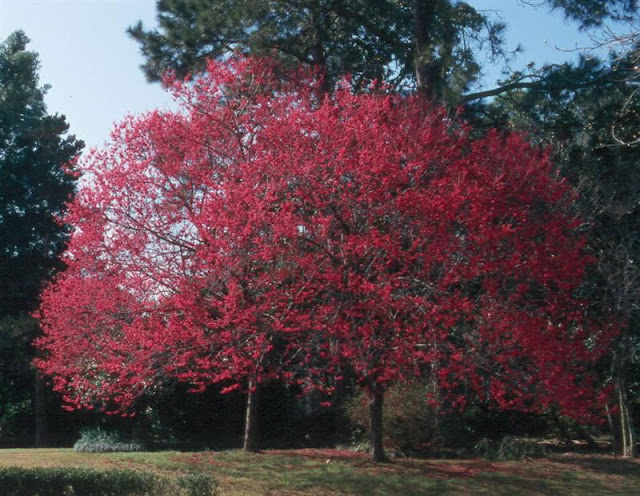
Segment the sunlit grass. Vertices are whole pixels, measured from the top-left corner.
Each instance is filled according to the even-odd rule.
[[[219,480],[223,495],[396,495],[447,494],[528,495],[548,494],[559,495],[637,495],[640,487],[640,462],[620,460],[598,456],[561,456],[517,462],[491,462],[483,460],[432,460],[398,459],[388,464],[373,464],[366,456],[343,451],[323,450],[272,451],[249,454],[238,451],[204,452],[78,453],[69,449],[0,450],[0,466],[122,468],[178,475],[189,472],[201,472],[211,474]]]

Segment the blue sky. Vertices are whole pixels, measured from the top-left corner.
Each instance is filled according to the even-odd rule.
[[[170,104],[170,99],[157,84],[151,85],[147,83],[139,67],[142,61],[137,44],[125,34],[126,28],[141,19],[147,27],[155,25],[155,0],[0,0],[0,39],[4,40],[14,30],[23,29],[32,41],[30,49],[39,52],[41,65],[40,78],[42,83],[51,85],[46,101],[50,112],[65,114],[73,132],[90,146],[99,145],[106,140],[113,125],[128,113],[138,113],[155,108],[167,108]],[[560,62],[577,56],[573,49],[590,45],[589,35],[579,32],[575,24],[565,22],[561,13],[550,13],[547,8],[534,8],[521,5],[515,0],[469,0],[477,9],[492,11],[501,16],[508,25],[507,48],[513,49],[520,43],[526,51],[511,64],[513,68],[522,68],[531,60],[541,64],[547,62]],[[492,68],[487,74],[485,87],[489,87],[500,75],[499,68]]]

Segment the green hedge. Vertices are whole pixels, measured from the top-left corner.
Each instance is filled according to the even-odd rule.
[[[100,470],[81,468],[9,468],[0,468],[0,486],[3,496],[216,496],[218,492],[218,485],[214,477],[204,474],[189,474],[175,479],[157,474],[127,470]]]

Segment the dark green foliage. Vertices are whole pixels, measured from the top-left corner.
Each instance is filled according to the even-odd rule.
[[[8,317],[0,318],[0,446],[7,446],[23,443],[32,436],[33,426],[32,400],[34,371],[30,365],[29,357],[31,353],[30,342],[38,332],[38,324],[36,320],[30,317]]]
[[[115,432],[111,432],[98,428],[87,428],[81,432],[81,437],[74,445],[74,450],[80,452],[132,452],[143,451],[143,445],[137,442],[131,442],[123,439],[122,436]]]
[[[427,35],[418,49],[415,42],[414,2],[398,0],[305,0],[301,2],[274,0],[264,2],[225,0],[158,0],[158,27],[147,31],[141,22],[129,29],[129,34],[139,42],[146,61],[143,68],[149,80],[158,80],[166,70],[172,69],[180,76],[201,70],[207,57],[225,57],[232,49],[254,54],[274,54],[286,62],[308,64],[325,70],[330,84],[346,74],[351,74],[357,82],[381,78],[400,89],[415,87],[415,63],[428,64],[434,94],[441,98],[446,93],[459,94],[480,76],[480,67],[475,55],[484,50],[492,57],[502,56],[501,37],[504,26],[464,2],[446,0],[418,2],[430,7],[421,18]]]
[[[234,392],[224,395],[220,394],[219,388],[211,387],[200,393],[189,392],[190,386],[186,384],[172,383],[142,399],[135,421],[137,426],[129,433],[144,441],[144,444],[154,449],[220,449],[238,447],[242,438],[243,416],[246,398],[242,392]]]
[[[605,21],[609,19],[618,20],[626,20],[632,18],[637,8],[637,0],[547,0],[547,3],[554,9],[560,9],[564,12],[566,17],[579,23],[584,28],[599,26]]]
[[[33,439],[33,422],[37,419],[43,433],[44,416],[31,414],[33,405],[37,405],[40,412],[44,412],[45,396],[41,387],[35,394],[35,372],[29,363],[34,354],[29,344],[38,332],[36,320],[24,315],[37,307],[39,294],[44,284],[61,265],[58,257],[64,246],[67,230],[59,221],[74,190],[75,178],[64,171],[64,166],[76,157],[84,144],[68,134],[68,126],[63,116],[47,114],[44,99],[46,88],[39,85],[38,74],[39,64],[37,54],[27,50],[28,38],[22,31],[16,31],[0,44],[0,317],[0,443],[5,445],[17,442],[24,444],[26,438]]]
[[[520,438],[544,438],[552,434],[552,427],[547,414],[530,413],[514,410],[498,410],[492,407],[481,398],[471,395],[466,395],[467,404],[463,410],[450,408],[445,405],[439,410],[437,436],[428,454],[434,456],[461,456],[466,457],[474,454],[476,445],[484,439],[489,439],[492,446],[498,443],[500,439],[509,437]]]
[[[160,0],[157,4],[159,27],[155,30],[146,31],[141,23],[129,29],[131,36],[139,42],[147,62],[143,67],[150,80],[157,80],[168,69],[174,69],[180,76],[202,69],[206,58],[224,56],[232,50],[262,54],[276,52],[282,59],[298,63],[326,65],[330,75],[334,77],[350,72],[366,79],[391,75],[390,64],[397,64],[400,69],[399,79],[404,79],[412,73],[410,54],[411,48],[411,21],[403,2],[384,0],[373,2],[350,1],[332,2],[322,0],[297,2],[278,0],[263,2],[224,0]]]
[[[26,50],[29,40],[23,32],[17,30],[0,45],[0,315],[16,315],[35,309],[42,284],[59,265],[58,256],[64,245],[66,230],[57,220],[74,190],[75,179],[64,172],[63,167],[79,153],[83,144],[72,136],[67,136],[68,126],[63,116],[47,114],[44,99],[46,88],[39,86],[37,73],[39,65],[36,53]]]
[[[212,386],[200,393],[189,392],[190,386],[185,384],[168,384],[164,388],[145,398],[134,421],[138,424],[125,435],[125,439],[141,439],[145,446],[154,449],[222,449],[237,448],[241,446],[246,402],[246,393],[239,391],[221,394],[219,386]],[[304,414],[303,399],[299,398],[297,389],[277,382],[261,386],[258,413],[258,421],[261,445],[265,448],[278,448],[308,446],[327,446],[336,440],[337,416],[335,408],[318,407],[312,417]]]
[[[490,12],[477,10],[467,2],[458,0],[305,0],[297,2],[290,0],[274,0],[259,2],[247,0],[158,0],[158,28],[148,30],[140,23],[129,28],[129,34],[139,43],[146,61],[143,68],[149,80],[156,81],[169,69],[182,76],[202,70],[206,59],[224,57],[234,50],[246,53],[275,55],[283,61],[318,67],[328,75],[327,88],[345,74],[352,74],[357,83],[382,78],[399,90],[418,88],[430,98],[453,105],[507,92],[523,86],[546,86],[535,79],[518,79],[517,73],[507,85],[485,92],[467,93],[481,75],[480,52],[492,61],[509,58],[503,44],[504,22]],[[535,7],[558,9],[585,29],[600,25],[608,20],[628,20],[637,12],[637,0],[549,0],[537,2],[522,1]]]
[[[167,496],[214,496],[218,494],[218,485],[213,477],[203,474],[196,475],[189,474],[175,480],[152,473],[126,470],[114,470],[106,471],[82,468],[0,468],[0,485],[3,495],[10,496],[140,496],[148,495]]]

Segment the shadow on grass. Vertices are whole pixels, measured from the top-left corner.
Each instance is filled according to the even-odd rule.
[[[168,456],[168,464],[176,469],[207,472],[220,479],[221,485],[229,494],[362,495],[387,495],[391,496],[445,494],[480,495],[567,495],[637,495],[640,482],[640,463],[603,457],[566,456],[515,462],[491,462],[484,460],[437,460],[398,459],[389,463],[373,464],[366,455],[325,450],[277,451],[248,454],[238,451],[180,454],[175,453]]]
[[[459,473],[452,473],[448,467],[439,468],[428,464],[404,465],[400,463],[376,464],[360,457],[345,457],[349,459],[334,459],[323,456],[294,456],[272,453],[244,454],[229,452],[189,458],[192,469],[209,471],[232,483],[236,487],[243,486],[248,494],[250,488],[260,487],[264,494],[288,494],[291,490],[297,494],[384,495],[397,496],[431,494],[459,494],[460,490],[455,482],[466,475]],[[183,457],[181,463],[186,461]]]
[[[306,492],[312,492],[314,488],[321,489],[323,494],[329,493],[351,495],[384,495],[397,496],[431,494],[459,494],[459,490],[447,480],[441,479],[431,479],[426,477],[414,476],[405,477],[345,471],[336,472],[328,470],[302,474],[290,487]]]
[[[580,469],[596,473],[611,475],[618,475],[627,477],[631,477],[640,481],[640,459],[631,460],[599,457],[588,457],[564,456],[552,459],[554,462],[563,465],[571,465]]]
[[[559,494],[546,480],[535,478],[531,478],[491,472],[492,473],[481,473],[476,475],[472,483],[468,485],[467,494],[515,495],[531,496],[536,495]]]
[[[416,477],[403,478],[399,477],[380,476],[352,473],[343,474],[337,479],[332,480],[320,473],[306,474],[303,482],[296,485],[298,490],[310,490],[314,488],[322,488],[322,490],[338,494],[367,495],[382,495],[399,496],[427,494],[460,494],[459,489],[446,480],[438,480]]]

